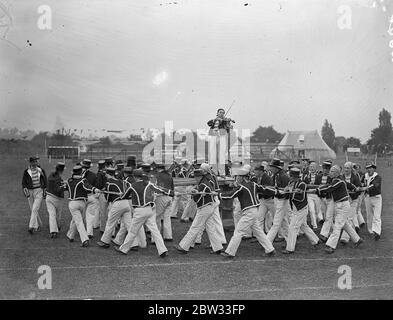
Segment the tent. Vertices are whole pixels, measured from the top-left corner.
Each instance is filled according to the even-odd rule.
[[[277,157],[282,159],[287,158],[287,159],[300,158],[305,157],[315,161],[322,161],[328,159],[336,159],[336,154],[325,142],[319,134],[317,130],[311,131],[287,131],[284,137],[276,148],[272,152],[270,155],[272,158]]]

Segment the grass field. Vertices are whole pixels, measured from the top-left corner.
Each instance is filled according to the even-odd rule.
[[[31,236],[27,231],[30,214],[27,201],[21,191],[21,179],[26,163],[23,159],[2,159],[3,166],[0,193],[0,299],[7,299],[281,299],[393,299],[393,265],[392,168],[381,163],[377,170],[383,178],[383,191],[382,236],[379,242],[372,241],[363,227],[361,235],[365,240],[364,246],[354,249],[351,244],[345,246],[339,245],[335,253],[328,256],[322,248],[313,252],[304,236],[299,238],[296,253],[289,257],[281,254],[281,243],[274,244],[278,252],[274,258],[263,257],[263,251],[258,244],[243,241],[239,249],[237,258],[232,261],[223,260],[221,256],[208,254],[206,235],[202,244],[187,255],[178,254],[172,246],[180,240],[190,226],[173,219],[174,243],[168,243],[169,257],[162,259],[158,257],[155,246],[150,245],[138,252],[130,252],[128,256],[120,255],[111,248],[106,250],[98,247],[95,242],[100,237],[97,229],[91,247],[81,248],[79,242],[69,243],[64,235],[70,220],[70,212],[65,208],[62,218],[62,230],[58,239],[49,239],[48,218],[45,204],[41,206],[40,215],[44,223],[42,231]],[[348,265],[352,271],[352,290],[342,290],[338,289],[338,268],[342,265]],[[37,283],[39,278],[38,269],[41,265],[48,265],[52,271],[52,290],[39,290]],[[53,165],[42,159],[41,164],[49,174]],[[68,163],[65,177],[68,177],[72,164]],[[232,233],[227,233],[228,242]]]

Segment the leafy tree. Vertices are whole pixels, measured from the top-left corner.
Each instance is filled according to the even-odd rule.
[[[141,135],[132,134],[131,133],[127,139],[129,141],[142,141],[142,139]]]
[[[325,119],[325,121],[322,127],[321,134],[322,138],[326,143],[328,146],[334,150],[336,149],[335,142],[335,132],[333,128],[331,123],[327,122],[329,121]]]
[[[278,142],[283,139],[284,134],[278,132],[272,127],[274,126],[266,126],[268,127],[259,126],[253,133],[250,139],[251,142],[268,142],[273,143]]]
[[[354,137],[350,137],[346,139],[346,143],[347,147],[353,147],[357,148],[361,147],[361,143],[360,139]]]
[[[107,137],[103,137],[99,139],[99,143],[105,146],[109,146],[113,144],[112,143],[109,137],[110,136],[105,136]]]
[[[371,131],[371,138],[367,141],[367,145],[369,146],[373,153],[380,153],[391,150],[393,139],[391,116],[390,112],[383,108],[379,115],[379,126]]]

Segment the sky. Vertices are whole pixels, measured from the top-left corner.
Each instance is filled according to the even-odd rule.
[[[369,138],[371,129],[378,127],[378,113],[383,108],[393,112],[393,47],[388,46],[393,37],[387,32],[393,12],[393,1],[304,0],[239,1],[235,0],[142,0],[66,0],[0,0],[0,127],[15,127],[40,131],[50,131],[58,128],[102,130],[126,130],[143,128],[163,128],[165,120],[173,122],[175,128],[206,129],[206,122],[215,116],[218,107],[227,108],[235,100],[228,116],[235,120],[235,128],[254,130],[259,126],[273,125],[280,132],[291,130],[320,130],[325,119],[332,123],[337,135],[358,137],[364,142]],[[37,23],[41,15],[37,9],[43,4],[50,6],[52,18],[51,29],[40,30]],[[343,13],[349,7],[351,15],[350,28],[342,29]],[[8,24],[8,31],[3,27]]]

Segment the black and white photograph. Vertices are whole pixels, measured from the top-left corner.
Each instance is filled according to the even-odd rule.
[[[131,308],[145,316],[176,318],[217,315],[243,318],[251,312],[248,300],[393,300],[393,0],[25,0],[0,0],[0,300],[144,300]]]

